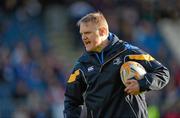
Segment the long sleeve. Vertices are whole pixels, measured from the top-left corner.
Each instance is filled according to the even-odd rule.
[[[168,69],[161,64],[155,60],[153,61],[152,61],[146,64],[145,66],[150,66],[147,68],[149,68],[153,71],[147,71],[147,74],[145,74],[144,79],[140,80],[139,79],[140,91],[151,90],[159,90],[166,86],[169,81],[169,75],[170,77]]]
[[[158,90],[159,90],[166,86],[169,81],[170,76],[169,73],[168,69],[166,67],[156,60],[150,55],[138,48],[134,48],[129,50],[130,51],[130,55],[127,56],[125,60],[127,61],[131,60],[136,61],[142,65],[146,70],[147,73],[145,74],[144,79],[138,80],[140,87],[140,91]]]
[[[64,107],[64,117],[67,118],[79,118],[81,113],[81,104],[82,106],[84,102],[83,98],[83,94],[86,89],[86,85],[84,80],[83,79],[82,73],[81,70],[76,67],[73,70],[73,71],[70,76],[66,86],[65,96]]]

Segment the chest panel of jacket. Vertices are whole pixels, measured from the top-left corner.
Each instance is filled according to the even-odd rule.
[[[101,106],[106,105],[103,103],[107,103],[107,101],[113,97],[116,92],[122,91],[121,95],[122,94],[124,94],[123,89],[124,91],[124,86],[120,78],[120,68],[123,62],[123,56],[118,55],[118,56],[115,57],[108,60],[108,62],[104,62],[106,63],[101,65],[99,64],[94,63],[88,64],[86,64],[86,68],[85,73],[86,79],[88,86],[87,90],[86,91],[86,96],[85,98],[87,102],[87,106],[93,109],[103,107]]]

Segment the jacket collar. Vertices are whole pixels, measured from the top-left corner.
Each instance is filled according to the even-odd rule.
[[[107,54],[108,52],[108,54],[112,54],[113,52],[120,51],[124,49],[124,44],[123,46],[124,42],[118,38],[115,34],[111,33],[110,33],[108,37],[108,39],[110,42],[110,44],[102,50],[103,52]],[[92,61],[91,55],[95,54],[95,52],[87,52],[85,51],[83,55],[79,58],[79,62],[87,62]]]

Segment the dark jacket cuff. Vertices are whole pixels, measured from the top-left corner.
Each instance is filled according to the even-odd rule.
[[[138,81],[140,89],[140,92],[147,91],[151,90],[150,89],[149,87],[150,85],[146,78],[146,74],[143,79],[139,80]]]

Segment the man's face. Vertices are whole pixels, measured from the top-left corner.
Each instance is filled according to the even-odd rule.
[[[99,46],[103,43],[102,42],[101,37],[99,33],[99,28],[98,30],[97,26],[90,22],[88,23],[81,23],[80,26],[80,32],[82,39],[83,42],[86,49],[86,51],[97,51]]]

